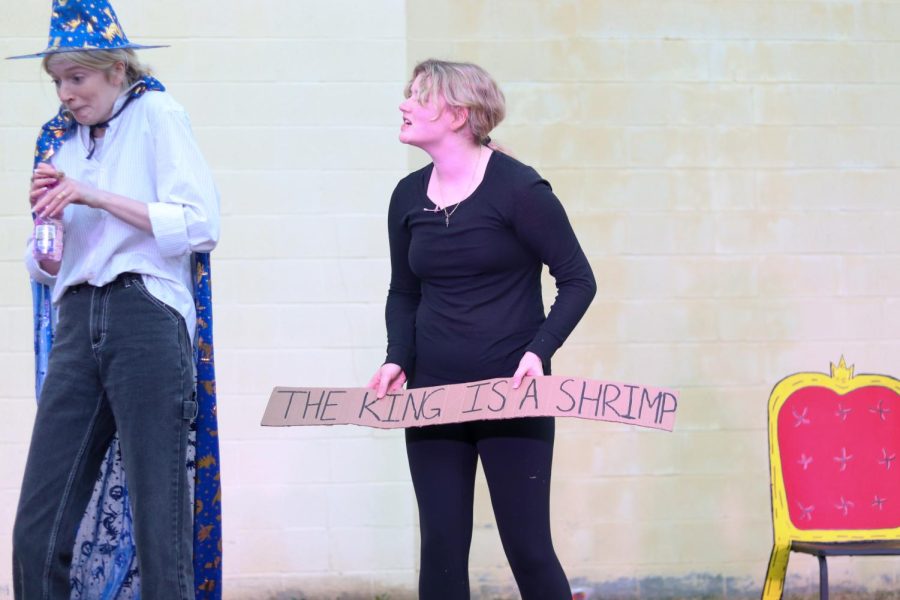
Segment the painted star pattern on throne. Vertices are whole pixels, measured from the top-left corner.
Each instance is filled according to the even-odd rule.
[[[886,420],[886,416],[891,412],[891,410],[883,406],[883,400],[879,400],[877,406],[869,409],[869,413],[870,412],[880,415],[879,416],[882,421]]]
[[[900,527],[900,507],[891,503],[890,499],[900,492],[900,469],[893,468],[897,458],[896,442],[900,437],[900,425],[897,415],[900,410],[900,397],[890,389],[873,387],[859,389],[844,395],[834,394],[834,399],[822,398],[821,392],[809,391],[805,397],[802,389],[795,392],[781,411],[779,433],[784,477],[792,520],[797,527],[805,529],[883,528]]]
[[[843,407],[841,403],[838,403],[838,407],[835,413],[836,416],[843,421],[845,422],[852,409]]]
[[[887,454],[889,453],[883,448],[882,451],[882,458],[877,463],[885,465],[886,469],[890,470],[893,462],[896,458],[896,453]]]
[[[841,455],[833,457],[833,460],[840,464],[839,470],[843,472],[846,470],[848,462],[853,459],[853,455],[848,455],[846,449],[842,447],[841,450]]]
[[[848,516],[849,510],[855,506],[855,503],[849,500],[845,500],[845,499],[842,495],[839,503],[835,504],[835,507],[842,512],[844,516]]]
[[[796,420],[794,426],[795,428],[804,425],[808,425],[812,422],[807,418],[808,408],[804,407],[803,411],[799,415],[796,411],[792,411],[793,415]]]

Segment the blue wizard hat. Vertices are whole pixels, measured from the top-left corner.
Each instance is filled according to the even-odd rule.
[[[126,36],[111,5],[108,0],[53,0],[47,48],[39,53],[7,57],[10,59],[37,58],[50,54],[76,51],[159,48],[164,46],[149,46],[131,43]]]

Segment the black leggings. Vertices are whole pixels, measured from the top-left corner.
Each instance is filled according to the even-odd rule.
[[[552,545],[549,515],[550,478],[555,424],[552,417],[525,418],[440,425],[406,429],[406,442],[411,474],[419,509],[421,536],[421,560],[419,584],[419,600],[461,600],[469,598],[468,558],[473,526],[473,497],[477,459],[481,458],[502,543],[523,600],[569,600],[571,596],[569,585]]]

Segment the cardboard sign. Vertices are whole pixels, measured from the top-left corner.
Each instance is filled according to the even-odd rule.
[[[400,428],[491,419],[540,416],[573,417],[622,423],[669,431],[673,430],[678,400],[677,392],[661,388],[560,376],[545,376],[536,378],[525,378],[518,389],[512,389],[512,378],[500,378],[475,382],[395,391],[378,400],[374,390],[366,388],[319,388],[277,387],[273,389],[262,422],[264,426],[328,425],[349,424],[379,428]]]

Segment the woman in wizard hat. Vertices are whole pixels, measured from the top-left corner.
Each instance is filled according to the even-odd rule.
[[[26,265],[34,281],[46,285],[58,317],[45,374],[38,356],[39,401],[14,529],[13,567],[15,596],[18,600],[138,597],[148,600],[170,600],[220,596],[217,578],[195,569],[192,559],[204,550],[192,543],[192,529],[203,529],[202,539],[217,546],[219,522],[208,513],[217,502],[200,472],[197,478],[197,518],[190,507],[193,484],[188,476],[189,431],[196,418],[208,420],[198,426],[198,464],[215,464],[216,447],[201,448],[214,429],[208,257],[219,237],[219,198],[209,170],[196,144],[185,111],[137,59],[134,49],[149,48],[128,41],[108,0],[53,0],[48,48],[38,53],[10,58],[41,57],[61,101],[60,113],[43,127],[36,146],[30,200],[39,235],[29,241]],[[136,557],[120,554],[108,567],[126,567],[113,578],[107,568],[72,568],[98,545],[108,554],[109,544],[90,536],[76,544],[76,534],[102,467],[101,484],[116,477],[105,456],[116,435],[128,486],[115,485],[95,510],[93,529],[132,533]],[[37,346],[46,350],[53,311],[38,293]],[[123,525],[110,525],[108,517],[119,517],[107,502],[122,500]],[[198,338],[201,351],[198,370],[192,342]],[[206,556],[200,561],[218,567],[219,559]],[[120,592],[140,581],[140,590]]]

